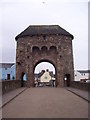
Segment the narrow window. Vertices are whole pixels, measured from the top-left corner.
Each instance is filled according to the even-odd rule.
[[[43,39],[45,40],[46,39],[46,35],[43,35]]]

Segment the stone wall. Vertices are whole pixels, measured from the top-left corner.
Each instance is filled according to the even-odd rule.
[[[73,81],[74,77],[73,59],[72,44],[72,38],[68,36],[60,35],[46,35],[45,40],[42,35],[38,36],[25,36],[18,39],[17,42],[16,60],[16,79],[22,80],[23,74],[26,74],[27,82],[27,86],[29,87],[33,87],[34,85],[34,72],[36,65],[37,65],[41,62],[49,62],[54,65],[56,72],[56,83],[58,87],[63,87],[64,85],[64,80],[65,74],[70,74],[71,81]]]
[[[76,89],[86,90],[90,91],[90,84],[88,83],[82,82],[72,81],[71,83],[71,87],[78,88]]]
[[[2,81],[2,94],[4,94],[17,88],[20,88],[21,86],[21,81],[19,80],[4,80],[6,81]],[[0,81],[0,83],[1,83],[1,82]]]
[[[0,79],[0,97],[2,94],[2,83]]]

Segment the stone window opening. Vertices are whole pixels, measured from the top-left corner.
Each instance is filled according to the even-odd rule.
[[[61,51],[61,45],[60,45],[58,47]]]
[[[29,56],[26,57],[29,59]]]
[[[62,58],[62,55],[60,55],[60,58]]]
[[[51,51],[49,52],[55,52],[55,54],[57,50],[56,46],[51,46],[49,50]]]
[[[43,52],[45,52],[49,49],[45,46],[42,46],[41,51]]]
[[[46,35],[43,35],[43,39],[46,40]]]
[[[27,47],[27,52],[29,52],[28,48]]]
[[[32,51],[36,53],[37,52],[40,50],[39,47],[35,46],[32,48]]]
[[[19,62],[16,63],[20,66],[21,66],[21,63]]]

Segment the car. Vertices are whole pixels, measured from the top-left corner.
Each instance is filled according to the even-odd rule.
[[[39,87],[43,87],[44,85],[43,84],[39,84]]]
[[[86,83],[90,83],[90,80],[87,80]]]

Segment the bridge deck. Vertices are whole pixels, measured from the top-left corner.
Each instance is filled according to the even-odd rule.
[[[24,87],[20,88],[19,88],[9,92],[3,95],[2,100],[2,107],[6,105],[7,104],[16,97],[20,94],[25,90],[27,89]]]
[[[2,111],[3,115],[3,118],[88,118],[88,102],[63,88],[29,88],[27,89],[16,97],[6,105],[3,107]]]

